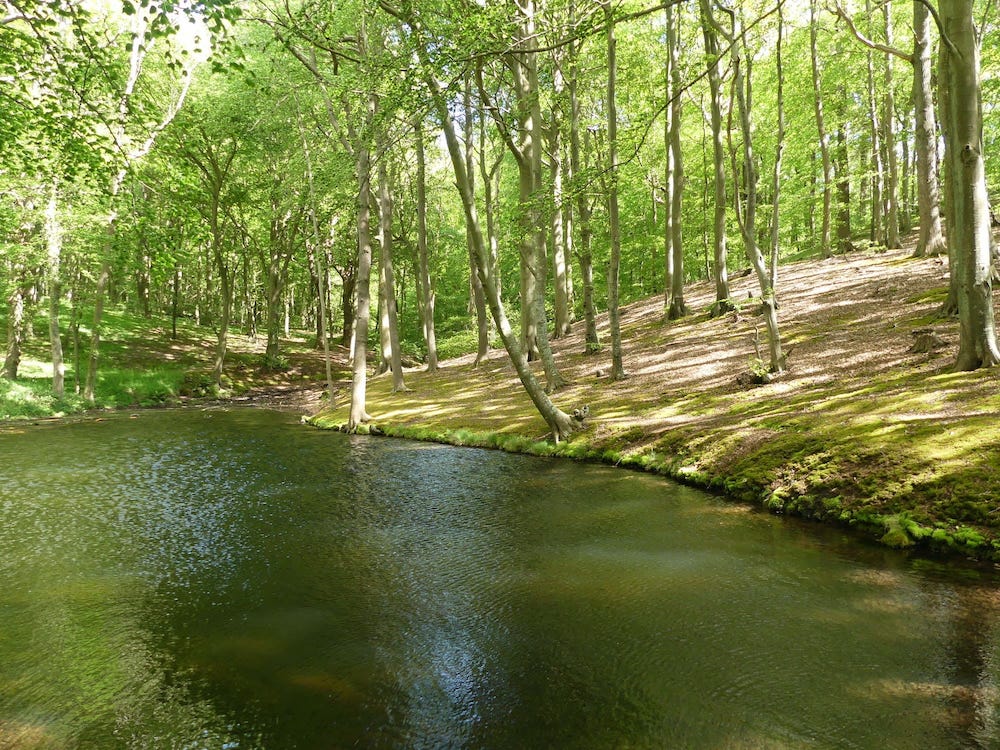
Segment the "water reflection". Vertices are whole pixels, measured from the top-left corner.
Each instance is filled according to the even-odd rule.
[[[235,748],[426,747],[735,748],[770,747],[991,747],[999,745],[997,676],[1000,591],[988,571],[965,581],[888,551],[844,542],[841,533],[788,523],[638,474],[488,452],[333,435],[302,428],[288,415],[255,411],[143,413],[139,418],[28,429],[0,440],[0,748],[229,747]]]

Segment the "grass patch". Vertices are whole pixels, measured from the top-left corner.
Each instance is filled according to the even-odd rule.
[[[34,336],[25,341],[17,379],[13,382],[0,379],[0,420],[27,419],[69,415],[93,408],[105,409],[147,407],[176,402],[183,398],[212,398],[253,389],[326,379],[318,354],[308,346],[308,335],[281,340],[282,350],[276,362],[264,363],[263,339],[250,339],[234,329],[230,334],[223,378],[224,390],[220,391],[211,374],[215,345],[215,333],[187,319],[178,320],[177,339],[171,339],[169,318],[155,316],[148,318],[119,307],[108,307],[103,318],[94,405],[87,404],[74,390],[73,355],[67,336],[69,311],[64,307],[61,323],[64,337],[63,348],[67,363],[66,396],[57,399],[51,392],[51,365],[47,315],[44,304],[33,312]],[[81,332],[81,368],[86,368],[90,341],[89,317],[85,314]],[[0,321],[0,338],[5,339],[4,321]],[[335,377],[341,374],[342,365],[335,366]]]
[[[69,394],[60,399],[51,392],[51,382],[28,378],[24,378],[13,381],[0,378],[0,420],[29,419],[64,416],[84,411],[87,406],[82,398],[73,394]]]

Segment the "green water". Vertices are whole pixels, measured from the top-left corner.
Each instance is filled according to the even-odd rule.
[[[66,425],[6,428],[0,437],[0,749],[47,748],[955,748],[1000,746],[1000,585],[991,571],[942,572],[927,564],[851,542],[832,532],[755,513],[657,478],[601,467],[382,439],[353,438],[300,426],[294,415],[256,410],[152,411]]]

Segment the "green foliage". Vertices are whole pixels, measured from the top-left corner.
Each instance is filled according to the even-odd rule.
[[[189,371],[184,374],[178,391],[179,395],[199,398],[219,396],[219,388],[212,374],[208,372],[198,371]]]
[[[96,407],[107,409],[156,406],[172,402],[181,392],[185,374],[178,368],[165,368],[134,370],[109,367],[100,372]],[[79,395],[69,392],[61,399],[51,392],[51,375],[41,363],[29,361],[22,368],[23,376],[14,382],[0,378],[0,420],[41,418],[79,413],[91,407]]]
[[[79,396],[70,395],[62,399],[57,398],[51,393],[50,381],[46,378],[19,378],[16,382],[0,378],[0,420],[14,420],[64,416],[83,411],[86,405]]]

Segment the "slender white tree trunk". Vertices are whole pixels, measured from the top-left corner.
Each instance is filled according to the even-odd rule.
[[[611,246],[608,276],[608,293],[609,323],[612,353],[611,380],[620,380],[626,377],[623,360],[619,305],[619,277],[621,253],[621,244],[618,196],[617,131],[617,117],[616,94],[617,71],[615,26],[610,1],[604,4],[607,50],[607,95],[608,163],[607,168],[609,177],[608,200],[610,242]]]
[[[383,149],[378,168],[379,186],[380,240],[380,258],[381,322],[384,335],[383,341],[388,344],[388,359],[391,370],[394,392],[408,390],[405,384],[402,370],[393,262],[392,227],[392,205],[391,186],[387,167],[385,161],[386,155]]]
[[[62,241],[62,230],[58,217],[58,183],[54,180],[50,188],[50,195],[45,214],[45,229],[47,240],[47,268],[49,303],[49,333],[52,363],[52,390],[57,397],[63,397],[65,388],[64,381],[65,371],[59,321],[61,289],[61,277],[60,273]]]

